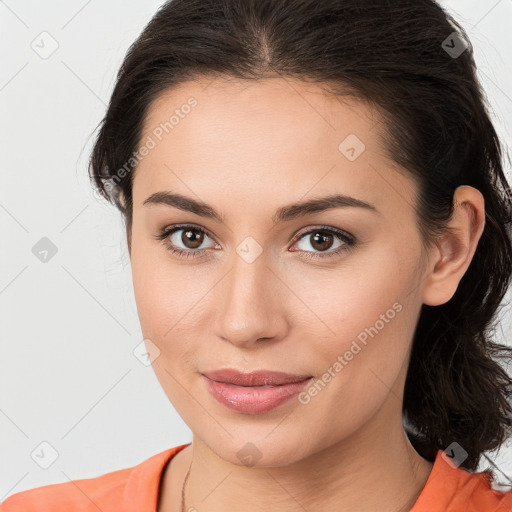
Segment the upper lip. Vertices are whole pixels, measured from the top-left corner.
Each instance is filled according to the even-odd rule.
[[[246,373],[232,369],[221,369],[213,371],[204,372],[203,375],[212,380],[219,382],[243,386],[256,386],[271,385],[275,386],[285,384],[303,381],[311,377],[311,375],[299,375],[267,370],[262,370]]]

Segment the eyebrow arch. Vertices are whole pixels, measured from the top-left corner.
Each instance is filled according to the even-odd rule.
[[[369,203],[349,196],[338,194],[331,195],[302,202],[295,203],[281,207],[275,213],[272,218],[273,224],[290,221],[303,216],[338,208],[356,207],[365,209],[376,214],[380,214],[376,207]],[[212,207],[205,203],[180,194],[163,191],[154,193],[143,202],[143,206],[155,204],[161,204],[173,207],[224,223],[224,217]]]

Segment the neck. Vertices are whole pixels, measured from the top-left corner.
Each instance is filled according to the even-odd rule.
[[[187,471],[191,467],[185,491],[185,510],[206,509],[210,512],[220,512],[235,506],[240,511],[271,510],[278,512],[317,510],[328,512],[347,510],[354,512],[408,512],[420,494],[432,469],[432,464],[420,456],[411,445],[403,429],[401,419],[383,431],[381,422],[367,424],[364,432],[360,431],[339,443],[330,445],[308,457],[286,466],[266,467],[236,465],[221,458],[199,439],[194,436],[192,445],[181,451],[181,466],[173,478],[175,491],[174,508],[161,508],[162,512],[181,509],[181,487]]]

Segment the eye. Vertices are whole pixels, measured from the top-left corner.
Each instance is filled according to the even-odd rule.
[[[308,231],[299,235],[298,245],[304,239],[305,243],[303,247],[299,247],[300,251],[305,253],[304,257],[313,259],[318,258],[329,258],[337,256],[351,249],[356,243],[355,237],[339,229],[325,226],[321,226]],[[341,241],[335,248],[335,250],[330,251],[336,238]],[[321,251],[318,253],[312,252],[306,249],[309,244],[314,250]]]
[[[203,243],[206,237],[210,238],[207,232],[202,228],[192,225],[176,225],[171,228],[164,228],[155,238],[162,241],[169,251],[181,257],[191,258],[200,256],[205,253],[208,249],[198,249]],[[184,248],[179,247],[181,243]],[[218,244],[213,246],[219,247]]]
[[[317,253],[310,251],[303,247],[299,247],[299,252],[303,253],[303,257],[307,259],[324,258],[333,258],[351,249],[356,243],[355,237],[339,229],[325,226],[321,226],[310,230],[298,236],[298,241],[293,245],[298,245],[304,239],[314,250],[321,251]],[[202,228],[192,225],[175,225],[164,229],[154,237],[163,242],[166,248],[172,253],[181,257],[190,258],[199,257],[206,253],[209,248],[200,248],[206,238],[211,238],[207,232]],[[333,242],[337,239],[341,242],[332,251]],[[213,248],[217,249],[221,247],[214,242]]]

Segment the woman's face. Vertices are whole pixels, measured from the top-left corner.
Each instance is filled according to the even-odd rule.
[[[255,450],[258,466],[286,465],[334,445],[360,447],[359,441],[381,435],[401,423],[402,393],[412,339],[423,300],[424,255],[413,207],[416,188],[411,178],[401,173],[385,153],[381,140],[383,125],[378,113],[352,98],[328,96],[319,87],[296,80],[278,78],[254,83],[222,80],[189,82],[161,95],[148,112],[139,149],[141,159],[134,178],[131,258],[135,296],[141,325],[157,376],[170,401],[196,436],[222,458],[241,466],[244,450]],[[209,391],[203,373],[225,368],[243,371],[269,370],[314,377],[300,393],[271,410],[255,413],[236,411],[217,401]],[[144,202],[156,193],[178,194],[187,198],[180,201]],[[298,205],[334,196],[346,196],[354,199],[326,201],[304,210]],[[185,225],[161,240],[156,237],[179,223]],[[183,256],[170,251],[171,247],[187,252]]]

